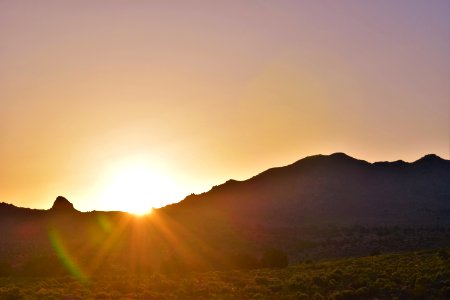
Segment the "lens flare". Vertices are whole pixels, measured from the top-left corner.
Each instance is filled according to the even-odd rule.
[[[88,278],[77,265],[67,250],[64,246],[60,237],[58,233],[55,229],[49,229],[49,238],[51,242],[52,246],[58,257],[62,263],[72,276],[73,276],[79,281],[83,283],[88,283]]]
[[[106,216],[102,215],[98,215],[97,218],[98,223],[104,232],[110,233],[112,229],[112,227],[111,223]]]

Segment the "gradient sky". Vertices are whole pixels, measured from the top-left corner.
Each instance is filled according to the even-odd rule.
[[[231,178],[245,179],[271,167],[289,164],[307,155],[341,152],[370,161],[403,159],[410,162],[428,153],[435,153],[447,159],[450,152],[450,1],[177,1],[101,0],[45,1],[0,0],[0,201],[36,208],[49,208],[57,195],[65,195],[80,210],[128,209],[118,201],[104,196],[118,193],[111,187],[123,180],[135,180],[141,166],[144,180],[152,177],[156,183],[147,187],[160,189],[152,200],[130,191],[130,195],[155,206],[181,200],[186,194],[202,192]]]

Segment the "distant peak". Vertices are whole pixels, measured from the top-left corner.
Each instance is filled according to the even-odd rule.
[[[338,152],[331,154],[322,156],[322,159],[323,157],[325,161],[337,162],[342,163],[351,163],[359,161],[359,160],[342,152]]]
[[[50,210],[52,211],[65,212],[78,211],[74,208],[73,204],[64,197],[62,196],[58,196],[54,202],[53,205]]]
[[[225,184],[233,184],[239,181],[232,179],[230,179],[226,181]]]
[[[430,163],[441,162],[445,160],[435,154],[428,154],[424,156],[416,161],[414,162],[417,163]]]
[[[320,154],[316,155],[308,156],[296,162],[300,162],[306,160],[327,160],[334,159],[332,160],[339,159],[347,159],[345,160],[351,159],[355,159],[345,153],[341,152],[337,152],[328,155]]]
[[[351,158],[353,157],[350,157],[350,156],[342,152],[337,152],[335,153],[334,153],[330,155],[329,156],[329,157],[334,158],[346,158],[346,159]]]

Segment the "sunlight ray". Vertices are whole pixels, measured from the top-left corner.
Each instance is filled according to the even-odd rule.
[[[109,235],[105,241],[104,241],[91,260],[91,263],[89,268],[89,272],[92,273],[96,271],[98,267],[102,264],[110,253],[111,248],[115,245],[120,238],[122,234],[125,230],[132,216],[128,216],[124,216],[120,218],[119,223],[112,225],[112,229]]]
[[[153,215],[154,222],[163,235],[167,237],[172,246],[172,250],[179,253],[192,260],[196,264],[204,268],[208,268],[211,262],[219,263],[223,266],[231,266],[231,262],[230,262],[224,258],[218,249],[215,249],[209,245],[204,241],[188,231],[187,229],[179,224],[174,220],[167,216],[163,216],[155,212]]]

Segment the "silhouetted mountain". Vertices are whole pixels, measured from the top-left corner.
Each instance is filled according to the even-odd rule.
[[[270,169],[254,177],[244,181],[231,180],[221,185],[213,187],[210,191],[199,195],[190,195],[180,202],[163,208],[162,211],[177,218],[188,218],[192,216],[193,222],[201,222],[201,218],[211,216],[228,220],[238,226],[290,226],[327,224],[350,225],[354,224],[369,225],[398,225],[417,226],[450,225],[450,162],[435,155],[430,154],[410,164],[403,161],[371,163],[353,158],[343,153],[336,153],[328,156],[318,155],[304,158],[288,166]]]
[[[150,216],[138,218],[123,212],[80,212],[64,197],[58,196],[50,210],[21,208],[5,203],[0,203],[0,264],[23,275],[67,274],[63,266],[69,262],[71,273],[74,266],[90,275],[107,272],[141,272],[156,270],[167,272],[264,266],[268,253],[276,253],[285,265],[285,252],[291,261],[329,257],[364,255],[374,253],[450,246],[450,162],[430,154],[410,164],[403,161],[370,163],[355,159],[343,153],[336,153],[328,156],[318,155],[305,158],[285,167],[272,168],[244,181],[230,180],[200,195],[190,195],[180,202],[154,211]]]
[[[51,211],[58,213],[69,213],[78,212],[74,207],[72,203],[70,202],[65,198],[61,196],[58,196],[54,202],[53,205],[50,210]]]

